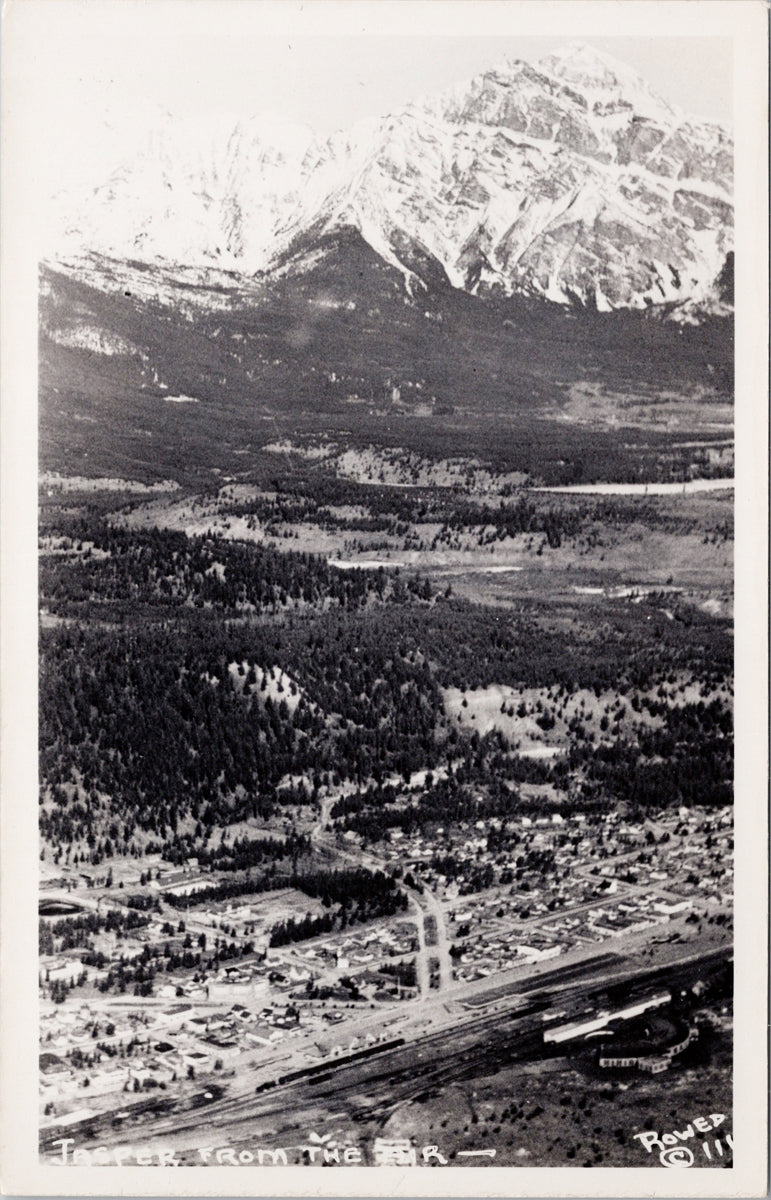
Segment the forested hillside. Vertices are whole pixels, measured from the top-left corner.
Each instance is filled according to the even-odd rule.
[[[41,634],[41,831],[56,854],[71,845],[93,861],[160,848],[173,862],[193,853],[217,870],[243,870],[275,860],[296,860],[308,850],[302,837],[275,844],[238,843],[215,854],[205,846],[216,827],[316,803],[321,785],[349,780],[358,792],[335,809],[349,829],[376,835],[388,827],[464,818],[479,810],[505,813],[514,801],[500,783],[547,782],[571,794],[573,804],[726,802],[731,788],[731,714],[716,694],[731,684],[732,645],[727,624],[682,605],[674,617],[654,594],[643,604],[604,602],[600,619],[576,606],[522,602],[513,609],[487,608],[434,592],[427,580],[390,571],[340,572],[314,556],[169,532],[131,531],[95,523],[59,536],[58,549],[41,560],[41,593],[50,615]],[[455,687],[470,695],[490,686],[544,692],[533,714],[544,732],[563,720],[574,693],[615,694],[630,707],[624,724],[617,708],[600,725],[614,737],[597,739],[592,723],[570,718],[565,757],[544,764],[513,756],[503,733],[484,735],[450,718],[444,692]],[[451,764],[449,781],[427,784],[417,805],[389,804],[386,780]],[[674,702],[685,680],[703,699]],[[532,706],[520,701],[523,719]]]

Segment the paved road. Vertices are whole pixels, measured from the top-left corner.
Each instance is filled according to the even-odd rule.
[[[448,938],[445,911],[437,898],[429,889],[425,889],[423,895],[429,914],[434,917],[436,925],[436,943],[428,952],[439,960],[439,991],[448,990],[453,985],[452,974],[452,965],[449,952],[451,943]]]
[[[424,915],[417,898],[414,893],[410,892],[409,897],[415,913],[418,943],[418,947],[416,955],[416,969],[420,998],[424,999],[428,997],[430,988],[430,977],[428,961],[429,954],[426,942],[424,922]]]

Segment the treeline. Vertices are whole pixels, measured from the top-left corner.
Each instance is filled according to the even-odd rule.
[[[250,839],[246,837],[236,838],[230,845],[223,842],[211,849],[197,843],[195,838],[176,838],[164,853],[166,861],[179,865],[190,858],[197,858],[199,866],[214,871],[244,871],[267,862],[274,864],[288,860],[296,870],[297,860],[309,854],[311,846],[309,836],[293,832],[286,838],[269,837]]]
[[[721,807],[733,802],[733,730],[732,715],[725,705],[716,700],[708,704],[674,706],[665,710],[663,728],[639,727],[636,744],[620,737],[609,744],[591,748],[585,745],[573,747],[569,765],[584,776],[581,793],[589,798],[604,794],[644,811],[653,807],[692,806]]]
[[[74,917],[67,917],[55,922],[49,922],[41,919],[39,923],[39,935],[40,953],[50,954],[81,947],[92,948],[92,938],[101,933],[115,933],[118,938],[125,937],[133,931],[146,926],[150,923],[150,918],[134,909],[123,910],[116,908],[111,908],[103,913],[91,912]]]
[[[325,907],[337,903],[347,906],[354,904],[361,906],[383,903],[385,898],[396,894],[398,889],[393,877],[381,871],[371,871],[365,868],[350,868],[338,870],[310,872],[297,877],[297,882],[291,884],[308,895],[320,899]]]
[[[334,620],[328,615],[287,627],[264,624],[228,629],[211,618],[189,619],[117,630],[76,624],[40,632],[40,760],[43,802],[40,811],[41,833],[53,845],[86,844],[92,860],[137,852],[136,831],[150,832],[155,848],[172,849],[181,821],[190,817],[198,845],[215,827],[253,816],[268,816],[278,804],[299,799],[291,790],[282,794],[277,787],[284,778],[308,776],[316,790],[325,775],[364,781],[394,771],[404,774],[438,761],[437,723],[443,712],[442,698],[429,663],[410,644],[400,642],[397,623],[389,629],[371,618]],[[276,666],[297,681],[298,696],[272,696],[254,687],[247,693],[233,668],[243,662],[258,666],[263,675]]]
[[[391,590],[385,571],[345,571],[329,566],[324,557],[275,549],[270,546],[241,543],[213,536],[198,537],[175,531],[155,529],[126,530],[86,516],[68,526],[67,535],[76,555],[40,556],[40,600],[57,610],[88,602],[150,603],[168,608],[186,605],[236,611],[276,612],[290,607],[332,605],[348,610],[364,606],[372,597],[384,598]]]
[[[319,900],[326,908],[338,903],[344,907],[352,905],[365,910],[370,904],[375,906],[386,903],[384,898],[393,895],[398,890],[392,877],[381,872],[372,872],[362,867],[337,871],[320,870],[286,874],[270,871],[263,876],[234,880],[223,880],[189,894],[166,892],[162,895],[166,903],[181,911],[204,904],[264,893],[269,891],[292,888]]]
[[[163,892],[163,900],[176,910],[187,910],[202,904],[214,903],[224,900],[236,899],[244,896],[261,894],[290,887],[292,876],[269,869],[264,875],[233,880],[223,880],[205,887],[200,887],[190,894],[171,892]]]
[[[259,845],[219,853],[219,862],[206,858],[213,829],[254,817],[267,818],[283,805],[316,803],[321,786],[351,781],[361,789],[451,762],[460,764],[449,793],[430,788],[418,814],[378,811],[378,805],[360,805],[364,813],[339,810],[359,832],[378,837],[392,820],[407,830],[444,812],[466,820],[468,803],[454,785],[476,780],[488,759],[503,780],[566,783],[554,773],[567,768],[514,760],[498,734],[483,739],[447,718],[442,688],[545,687],[565,698],[581,688],[628,697],[634,708],[638,695],[686,679],[700,685],[705,695],[731,680],[733,653],[730,625],[692,609],[685,620],[670,620],[654,606],[605,601],[600,611],[569,603],[544,606],[524,600],[515,611],[444,599],[441,606],[411,603],[227,623],[220,614],[188,608],[155,620],[137,618],[123,626],[75,621],[40,630],[40,829],[58,861],[69,848],[77,861],[159,852],[175,863],[204,851],[204,865],[236,871],[268,862]],[[696,707],[673,737],[699,758],[714,717]],[[293,864],[303,846],[272,846],[273,861]],[[603,788],[586,788],[585,804],[602,804]],[[591,740],[578,725],[571,731],[574,747]],[[674,712],[665,695],[646,704]]]
[[[544,801],[521,795],[519,784],[551,784],[555,790],[547,805],[548,812],[567,817],[577,812],[589,815],[610,811],[622,800],[640,816],[652,808],[664,808],[676,805],[721,807],[733,801],[733,722],[730,707],[720,700],[673,705],[646,696],[640,701],[635,695],[633,709],[647,709],[662,722],[656,728],[638,721],[630,732],[598,745],[582,735],[574,736],[564,755],[546,761],[512,755],[496,730],[482,738],[474,734],[465,742],[441,779],[428,775],[424,786],[406,796],[397,786],[371,786],[339,798],[330,814],[343,830],[353,830],[366,841],[377,842],[388,836],[390,830],[400,830],[406,835],[434,832],[435,828],[486,819],[544,815]],[[505,836],[508,849],[517,840],[510,833]],[[493,850],[499,834],[488,835]]]
[[[448,765],[446,777],[434,779],[429,773],[424,786],[406,798],[397,788],[390,785],[376,786],[341,797],[332,808],[331,815],[346,830],[352,830],[368,841],[381,841],[391,829],[400,829],[407,837],[416,832],[432,831],[438,826],[447,826],[494,817],[506,817],[524,811],[517,784],[528,782],[541,784],[556,781],[555,766],[543,761],[519,758],[509,752],[497,730],[482,738],[472,734],[473,747],[469,742],[454,763]]]
[[[379,871],[373,873],[362,868],[355,869],[321,873],[307,877],[303,885],[297,884],[306,894],[319,898],[326,908],[338,904],[336,911],[314,916],[308,914],[302,918],[290,918],[273,926],[270,937],[270,946],[280,946],[333,932],[351,925],[394,915],[408,908],[408,897],[398,886],[394,878]]]
[[[683,534],[699,527],[699,520],[663,503],[638,497],[608,496],[543,496],[523,491],[502,497],[498,504],[473,502],[460,487],[423,487],[399,488],[387,485],[364,484],[340,478],[329,472],[315,473],[306,476],[272,481],[273,492],[248,499],[229,499],[225,490],[218,499],[218,510],[225,517],[245,518],[250,528],[262,528],[264,535],[282,537],[293,524],[308,521],[330,531],[381,533],[398,537],[409,533],[417,524],[436,523],[442,527],[432,540],[436,546],[448,540],[452,533],[485,529],[488,542],[521,534],[542,535],[551,547],[559,546],[563,539],[591,535],[597,526],[623,528],[632,523]],[[724,521],[712,532],[723,539],[732,536],[731,521]]]
[[[138,957],[128,960],[123,957],[108,964],[104,957],[92,964],[99,968],[107,967],[106,975],[97,982],[98,991],[105,993],[114,990],[123,994],[130,986],[135,994],[145,996],[153,994],[156,977],[184,970],[197,971],[196,980],[209,972],[216,972],[223,963],[247,957],[254,953],[254,946],[251,940],[238,944],[217,938],[214,947],[206,956],[205,939],[199,941],[200,949],[192,950],[191,939],[185,938],[186,944],[181,946],[173,942],[146,944]]]
[[[733,677],[733,649],[730,625],[693,609],[686,620],[670,620],[654,606],[631,605],[623,601],[604,601],[602,610],[585,611],[569,603],[544,606],[525,601],[512,613],[455,600],[443,603],[440,610],[388,611],[389,623],[399,623],[402,638],[414,638],[413,644],[435,664],[438,683],[466,690],[498,683],[518,687],[559,687],[566,694],[581,688],[603,691],[644,691],[682,673],[712,690]]]

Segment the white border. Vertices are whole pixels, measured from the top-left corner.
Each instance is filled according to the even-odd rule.
[[[36,299],[34,187],[26,121],[35,99],[35,39],[45,36],[46,9],[51,3],[88,6],[100,19],[135,20],[142,0],[4,0],[2,42],[2,226],[0,227],[0,266],[2,271],[0,670],[2,939],[0,943],[2,1069],[0,1159],[4,1192],[23,1195],[765,1196],[767,1151],[766,965],[768,952],[767,721],[767,7],[761,0],[143,0],[189,28],[211,31],[212,25],[295,34],[724,36],[734,38],[737,246],[737,459],[736,459],[736,1058],[733,1133],[736,1165],[731,1170],[488,1168],[484,1173],[444,1167],[440,1172],[347,1168],[322,1173],[311,1168],[283,1168],[265,1173],[242,1168],[40,1168],[37,1161],[37,953],[33,930],[36,928]]]

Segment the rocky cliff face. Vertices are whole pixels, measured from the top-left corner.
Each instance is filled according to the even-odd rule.
[[[584,47],[575,47],[532,65],[514,60],[445,92],[418,101],[381,120],[363,123],[322,143],[307,130],[281,121],[257,119],[209,129],[170,127],[153,136],[140,156],[122,166],[88,197],[69,203],[61,252],[89,250],[117,257],[253,272],[302,270],[313,259],[319,237],[352,226],[386,262],[402,271],[408,291],[450,284],[471,293],[525,294],[604,310],[668,305],[690,314],[728,311],[720,279],[732,248],[732,139],[722,126],[690,119],[667,104],[627,67]]]

